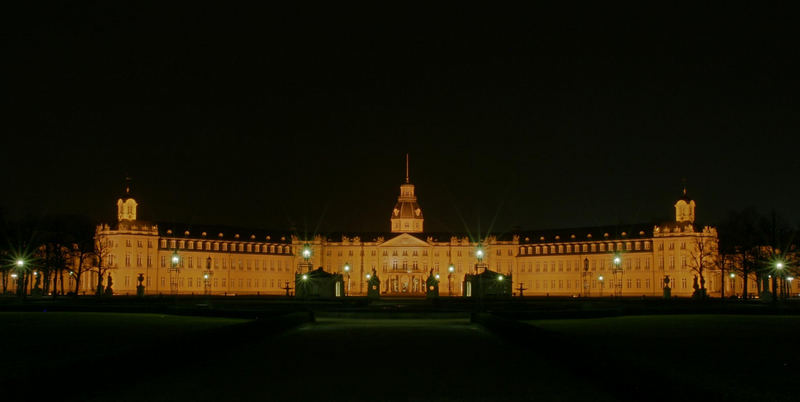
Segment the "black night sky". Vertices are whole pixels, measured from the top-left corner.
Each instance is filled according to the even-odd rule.
[[[305,10],[225,8],[207,6],[100,2],[93,4],[36,6],[2,12],[2,138],[0,142],[2,193],[0,204],[8,216],[72,213],[110,221],[126,175],[132,177],[142,219],[251,226],[261,228],[339,231],[386,231],[403,176],[405,152],[411,154],[411,175],[430,230],[463,232],[465,228],[498,231],[643,222],[670,218],[684,178],[701,222],[718,222],[729,210],[754,205],[765,211],[773,208],[793,222],[798,221],[798,79],[796,22],[787,10],[731,6],[705,10],[667,6],[637,10],[583,9],[579,2],[558,10],[417,9],[398,2],[397,9]]]

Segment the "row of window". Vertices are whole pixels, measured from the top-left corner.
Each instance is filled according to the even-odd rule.
[[[610,271],[613,267],[613,261],[604,259],[589,261],[589,267],[584,267],[585,261],[583,263],[579,260],[575,261],[522,262],[520,266],[520,272],[574,272],[580,272],[582,268],[588,268],[592,271],[604,271],[607,267]],[[626,270],[650,270],[651,259],[647,257],[643,258],[637,257],[623,259],[621,263],[622,268]],[[671,255],[666,257],[667,269],[675,269],[675,256]],[[688,261],[686,256],[682,255],[680,259],[682,269],[688,268]],[[664,269],[664,264],[665,260],[657,259],[659,269]]]
[[[272,289],[270,290],[280,289],[286,286],[286,280],[276,279],[243,278],[239,279],[214,278],[208,278],[208,286],[214,289],[228,289],[232,288],[241,289]],[[177,277],[179,278],[161,276],[160,281],[160,286],[166,290],[169,281],[170,287],[176,279],[178,289],[204,289],[206,285],[206,280],[202,277]],[[150,278],[147,278],[147,287],[151,286]],[[126,286],[129,285],[129,277],[126,277]]]
[[[630,242],[578,244],[574,245],[568,244],[566,245],[520,246],[520,255],[528,255],[551,254],[599,252],[627,251],[636,250],[651,250],[651,241],[636,241]]]
[[[237,268],[241,271],[245,270],[250,271],[254,269],[256,271],[262,270],[266,272],[269,267],[269,271],[282,271],[291,272],[291,261],[288,259],[250,259],[216,258],[211,258],[210,262],[208,258],[196,257],[196,265],[194,256],[183,257],[185,256],[179,256],[176,266],[180,268],[188,267],[189,268],[203,268],[207,269],[212,268],[226,270],[229,266],[232,270]],[[166,255],[162,255],[160,259],[161,267],[172,266],[172,261]]]
[[[570,289],[581,290],[581,284],[583,289],[591,288],[596,289],[601,287],[610,289],[614,288],[614,279],[605,279],[602,281],[597,279],[587,281],[573,280],[539,280],[527,281],[528,289],[542,289],[546,290],[563,289]],[[628,279],[624,281],[627,289],[632,289],[635,284],[635,289],[641,289],[643,284],[645,289],[650,289],[650,279]],[[621,278],[619,281],[623,281]]]
[[[615,288],[615,280],[612,278],[606,278],[602,280],[596,278],[591,280],[568,280],[564,279],[556,280],[529,280],[525,282],[528,289],[541,289],[545,290],[564,289],[580,289],[581,283],[584,289],[589,288],[595,289],[599,288],[603,288],[611,290]],[[650,279],[638,279],[629,278],[625,279],[618,279],[616,285],[629,289],[650,289],[651,283]],[[684,290],[689,289],[689,282],[688,278],[684,277],[679,281],[680,289]],[[713,287],[713,279],[709,278],[709,287]],[[671,286],[677,286],[677,283]]]
[[[171,240],[161,239],[161,249],[176,249],[196,250],[217,251],[240,252],[262,253],[281,254],[292,254],[292,248],[288,245],[275,245],[244,243],[235,243],[204,241],[180,240]]]
[[[138,249],[139,248],[143,248],[144,246],[144,241],[140,239],[136,241]],[[129,248],[132,247],[132,240],[128,238],[125,242],[125,246]],[[147,243],[147,248],[152,248],[153,244],[152,240],[147,240],[146,245]]]
[[[409,250],[404,250],[399,254],[397,250],[393,250],[391,256],[399,256],[397,255],[405,256],[409,256]],[[417,250],[411,250],[411,256],[418,256],[419,254]],[[502,256],[502,250],[498,248],[496,251],[496,256]],[[377,256],[377,250],[371,250],[370,253],[371,256]],[[389,256],[388,250],[382,250],[382,256]],[[421,256],[428,256],[428,250],[422,250]],[[331,256],[333,251],[329,249],[326,252],[326,256]],[[456,254],[458,257],[462,256],[462,251],[457,249]],[[353,250],[348,250],[348,255],[353,257],[354,253]],[[512,256],[513,253],[511,249],[507,249],[508,256]],[[451,252],[446,250],[445,254],[447,257],[451,256]],[[440,255],[439,251],[434,251],[434,256],[437,257]],[[343,251],[339,250],[337,254],[339,256],[343,256]],[[364,256],[363,249],[359,255]]]

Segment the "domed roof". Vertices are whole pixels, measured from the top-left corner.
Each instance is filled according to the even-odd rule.
[[[422,211],[419,205],[416,201],[407,201],[399,201],[396,203],[392,213],[392,218],[401,218],[414,219],[412,218],[422,219],[423,217]]]

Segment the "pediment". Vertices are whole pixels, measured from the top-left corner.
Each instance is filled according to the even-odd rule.
[[[379,246],[384,247],[426,247],[430,245],[428,243],[411,235],[406,233],[402,233],[397,236],[386,241]]]

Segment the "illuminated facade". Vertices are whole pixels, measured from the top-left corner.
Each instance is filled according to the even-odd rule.
[[[144,277],[145,294],[285,294],[285,286],[294,287],[294,273],[318,267],[344,275],[346,294],[361,295],[366,293],[366,277],[374,271],[381,279],[381,293],[387,295],[424,295],[424,282],[431,272],[440,276],[440,295],[461,295],[464,275],[481,267],[512,276],[515,293],[527,296],[660,296],[667,276],[674,296],[692,295],[697,268],[702,265],[709,294],[719,293],[721,281],[714,266],[717,246],[717,231],[711,227],[697,227],[694,222],[695,202],[684,194],[675,204],[675,222],[541,231],[523,231],[506,235],[472,239],[462,234],[424,232],[422,211],[406,169],[406,179],[400,186],[400,194],[390,217],[390,231],[381,233],[330,233],[303,240],[292,234],[233,228],[146,222],[137,218],[137,202],[130,194],[130,188],[117,202],[117,224],[97,226],[97,238],[113,278],[114,294],[135,294],[139,273]],[[97,280],[87,278],[87,289],[93,289]]]

